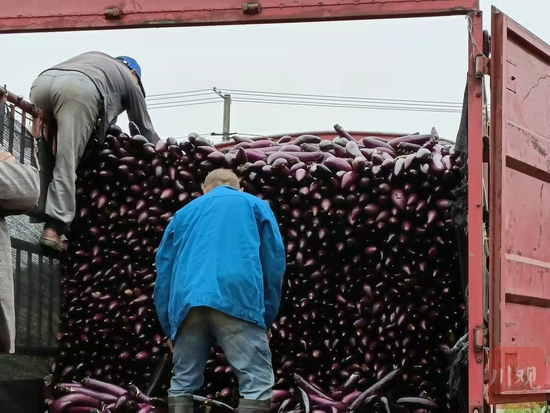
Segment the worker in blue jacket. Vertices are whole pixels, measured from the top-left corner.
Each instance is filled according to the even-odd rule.
[[[268,340],[268,332],[278,313],[281,298],[282,282],[286,266],[286,254],[276,219],[267,202],[241,191],[237,176],[231,170],[217,169],[208,175],[203,185],[204,195],[194,200],[177,212],[167,227],[156,256],[157,279],[154,294],[154,301],[159,319],[173,353],[174,373],[169,391],[169,413],[193,413],[193,393],[203,385],[204,371],[212,347],[216,339],[238,379],[241,398],[239,405],[240,413],[269,412],[274,377]]]

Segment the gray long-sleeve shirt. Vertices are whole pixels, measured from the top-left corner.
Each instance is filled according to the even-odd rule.
[[[14,352],[15,334],[16,328],[15,323],[14,290],[10,236],[4,216],[9,214],[20,213],[31,209],[37,201],[40,189],[39,171],[30,165],[23,165],[17,162],[0,161],[0,351]],[[4,149],[0,145],[0,150]]]
[[[156,143],[159,138],[153,127],[147,108],[144,96],[139,85],[132,76],[131,72],[123,63],[104,53],[93,51],[76,56],[47,70],[63,70],[80,72],[87,76],[93,81],[102,97],[103,101],[103,107],[100,112],[99,133],[99,140],[103,142],[108,126],[116,121],[117,117],[126,110],[128,118],[138,126],[143,136],[151,142]]]

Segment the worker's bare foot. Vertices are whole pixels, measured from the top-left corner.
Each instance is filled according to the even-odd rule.
[[[67,246],[66,242],[62,241],[59,235],[52,229],[46,228],[43,232],[41,236],[40,243],[43,246],[62,252],[66,250]]]

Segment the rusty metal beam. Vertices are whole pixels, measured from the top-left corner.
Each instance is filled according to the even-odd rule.
[[[30,115],[34,118],[42,118],[42,111],[35,105],[27,101],[21,96],[19,96],[7,90],[5,86],[0,86],[0,103],[4,98],[8,102],[13,104],[22,110]]]
[[[484,270],[483,237],[483,181],[483,107],[482,78],[477,75],[476,56],[483,56],[483,50],[479,48],[483,43],[482,12],[473,12],[468,15],[469,24],[468,77],[468,229],[468,316],[469,348],[468,360],[469,412],[487,413],[483,410],[484,403],[483,392],[484,387],[483,374],[484,368],[483,349],[479,349],[476,337],[476,332],[482,329],[484,321],[483,291]]]
[[[252,1],[240,0],[157,0],[153,1],[143,0],[53,0],[49,1],[29,0],[15,2],[11,0],[0,0],[0,33],[89,30],[156,27],[168,27],[247,24],[372,19],[464,15],[471,11],[479,9],[479,0],[270,0],[256,0]]]

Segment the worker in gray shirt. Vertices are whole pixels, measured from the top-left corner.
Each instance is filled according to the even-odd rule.
[[[42,245],[61,251],[67,247],[61,238],[74,218],[76,206],[75,195],[76,169],[92,133],[96,130],[101,144],[104,140],[108,126],[114,123],[120,114],[127,110],[128,118],[138,126],[143,136],[153,144],[160,140],[154,129],[146,107],[144,90],[141,80],[141,68],[134,59],[124,56],[115,58],[100,52],[89,52],[77,56],[42,72],[31,87],[30,100],[45,113],[44,120],[50,136],[56,135],[56,157],[52,180],[48,189],[45,208],[46,222],[40,241]]]

